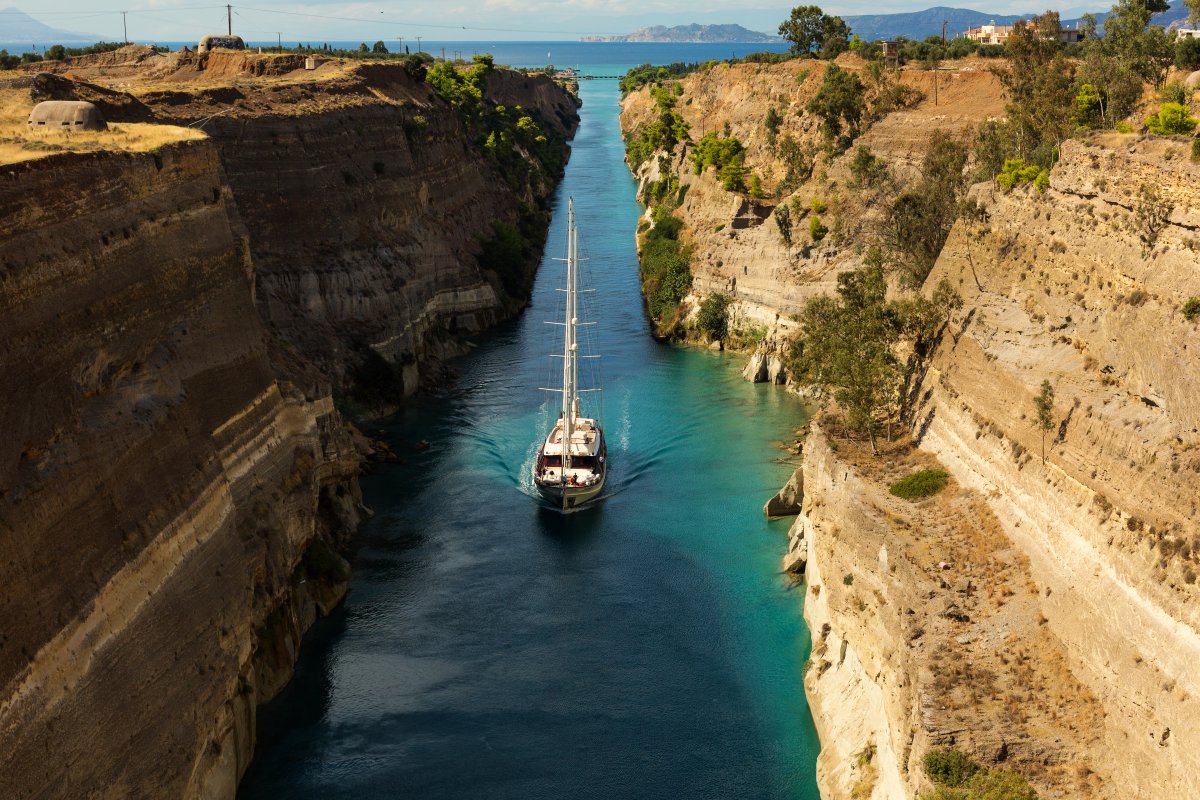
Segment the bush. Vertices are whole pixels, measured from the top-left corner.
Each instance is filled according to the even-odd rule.
[[[909,500],[914,500],[930,496],[937,493],[947,485],[948,473],[939,469],[926,469],[914,473],[892,484],[889,490],[891,494]],[[931,751],[932,754],[941,751]],[[927,772],[929,768],[927,759]]]
[[[983,769],[963,752],[953,749],[933,749],[926,753],[923,762],[926,773],[935,783],[955,787],[961,785],[974,775]],[[895,485],[891,490],[895,494]],[[946,474],[942,472],[943,479]]]
[[[689,254],[684,250],[678,238],[682,229],[682,221],[675,217],[665,208],[660,206],[653,209],[654,226],[647,232],[640,254],[643,291],[651,316],[660,321],[665,320],[678,306],[691,287],[692,279]]]
[[[708,336],[709,340],[724,341],[728,334],[728,310],[731,303],[731,298],[725,294],[717,293],[711,293],[701,302],[696,321],[697,327]]]
[[[855,181],[865,187],[872,188],[880,186],[887,179],[887,166],[883,159],[877,156],[865,145],[858,145],[850,164],[850,169]]]
[[[757,174],[752,174],[750,184],[749,195],[754,198],[762,198],[764,194],[760,178]]]
[[[1192,297],[1183,305],[1183,314],[1186,320],[1192,321],[1200,316],[1200,297]]]
[[[1176,43],[1175,58],[1175,65],[1182,70],[1194,70],[1200,67],[1200,39],[1188,36],[1179,38]]]
[[[782,239],[786,245],[790,246],[792,243],[792,224],[789,206],[785,204],[777,206],[773,215]]]
[[[1185,134],[1193,132],[1197,126],[1197,120],[1188,114],[1188,109],[1180,103],[1170,102],[1164,102],[1157,113],[1147,118],[1146,124],[1151,133],[1158,135],[1168,135]]]
[[[806,111],[822,119],[822,129],[828,142],[836,145],[837,149],[844,149],[857,134],[866,108],[864,85],[857,74],[842,69],[831,63],[826,69],[820,90],[806,106]]]
[[[823,224],[818,216],[815,215],[810,218],[809,228],[809,232],[813,242],[819,242],[824,239],[828,232],[828,228]]]
[[[1200,138],[1195,138],[1192,140],[1190,156],[1192,161],[1200,161]]]
[[[711,132],[701,138],[694,148],[691,155],[695,173],[700,174],[709,166],[715,167],[725,189],[731,191],[743,189],[746,171],[743,165],[744,147],[738,138],[733,136],[722,138]]]
[[[1015,186],[1032,183],[1036,185],[1040,181],[1048,186],[1048,172],[1035,164],[1026,164],[1023,159],[1009,159],[1004,162],[1002,170],[996,177],[996,181],[1005,192],[1009,191]],[[1042,174],[1046,174],[1046,178],[1042,178]],[[1041,191],[1046,190],[1040,186]]]

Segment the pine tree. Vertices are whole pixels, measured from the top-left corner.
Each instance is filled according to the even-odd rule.
[[[1053,388],[1048,380],[1044,380],[1041,385],[1041,391],[1034,401],[1037,425],[1041,433],[1042,449],[1042,463],[1045,464],[1045,436],[1053,427],[1053,414],[1054,392]]]

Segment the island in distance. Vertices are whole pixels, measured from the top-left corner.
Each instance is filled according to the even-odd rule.
[[[703,25],[694,23],[669,27],[657,26],[642,28],[626,35],[600,36],[587,36],[580,40],[586,42],[663,42],[682,43],[686,42],[707,43],[733,42],[740,43],[762,43],[783,41],[780,36],[749,30],[737,24],[711,24]]]

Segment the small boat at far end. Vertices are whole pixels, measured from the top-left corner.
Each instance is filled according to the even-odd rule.
[[[575,224],[573,199],[568,200],[568,228],[566,305],[565,322],[556,324],[565,326],[563,355],[563,379],[562,389],[543,389],[562,394],[562,410],[552,429],[540,447],[533,469],[534,484],[545,499],[565,511],[577,509],[597,498],[603,490],[606,476],[606,447],[603,430],[598,419],[582,416],[579,394],[588,391],[598,391],[598,388],[581,390],[578,385],[578,366],[580,358],[595,357],[580,354],[577,333],[580,322],[578,318],[578,232]]]

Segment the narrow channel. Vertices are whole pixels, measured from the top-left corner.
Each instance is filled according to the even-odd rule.
[[[616,81],[581,81],[582,122],[555,206],[555,217],[530,309],[456,364],[461,376],[443,395],[419,399],[389,423],[387,430],[403,462],[379,469],[364,481],[367,502],[378,514],[361,529],[348,601],[306,639],[293,685],[260,715],[260,749],[239,793],[245,800],[371,798],[775,798],[815,800],[816,737],[803,694],[802,668],[809,651],[800,594],[778,570],[788,522],[766,523],[761,505],[791,474],[776,444],[803,420],[803,406],[779,388],[744,383],[738,372],[744,358],[658,344],[649,337],[639,292],[634,237],[639,211],[623,157]],[[593,509],[566,516],[540,508],[529,492],[530,459],[557,400],[542,393],[555,329],[543,324],[559,305],[567,196],[574,196],[587,257],[596,353],[603,354],[604,418],[610,457],[609,495]]]

